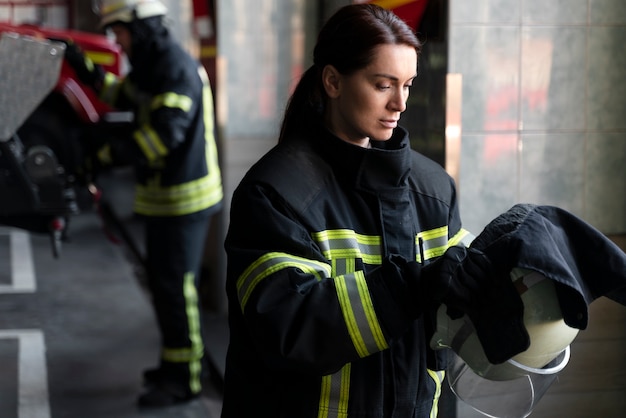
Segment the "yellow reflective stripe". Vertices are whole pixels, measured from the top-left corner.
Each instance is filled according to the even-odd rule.
[[[101,90],[99,94],[100,99],[109,104],[113,104],[117,99],[121,85],[122,85],[122,80],[112,73],[106,72],[104,77],[103,84]]]
[[[195,282],[195,276],[193,272],[187,272],[184,277],[183,286],[183,291],[189,334],[188,336],[191,343],[190,347],[175,348],[167,347],[163,347],[162,352],[162,357],[164,361],[175,363],[188,363],[190,375],[189,387],[193,393],[198,393],[201,389],[201,360],[204,354],[204,347],[201,334],[200,315],[198,307],[198,297]]]
[[[85,54],[93,63],[101,65],[111,65],[115,63],[115,59],[116,55],[112,53],[99,51],[87,50]]]
[[[378,265],[382,264],[382,238],[379,236],[370,236],[357,233],[355,231],[346,229],[339,229],[335,230],[327,230],[312,233],[312,238],[317,243],[325,257],[330,260],[343,258],[362,259],[364,263]]]
[[[335,285],[337,294],[345,323],[354,346],[357,352],[361,358],[368,356],[373,352],[381,351],[389,347],[388,346],[377,318],[363,272],[359,271],[349,275],[338,276],[335,280]]]
[[[468,231],[463,228],[459,230],[455,236],[451,238],[449,242],[449,246],[453,246],[461,244],[466,245],[464,246],[469,247],[472,241],[474,240],[475,236]]]
[[[220,202],[223,197],[223,190],[219,176],[209,174],[199,179],[179,185],[163,187],[156,184],[144,185],[137,184],[135,190],[135,197],[134,208],[135,212],[149,216],[178,216],[193,213],[210,207]]]
[[[198,307],[199,305],[197,290],[195,283],[195,274],[192,272],[186,272],[184,279],[184,286],[183,290],[185,299],[189,333],[189,338],[193,352],[204,352],[204,347],[201,334],[200,315]],[[200,359],[202,358],[202,354],[192,359],[189,364],[190,378],[189,384],[192,393],[198,393],[201,389],[201,383],[200,379],[201,365]]]
[[[154,96],[150,104],[151,111],[157,109],[161,107],[174,108],[180,109],[185,112],[189,112],[192,106],[193,102],[191,98],[187,96],[171,92],[166,93]]]
[[[445,371],[435,371],[427,369],[428,373],[435,383],[436,388],[433,399],[433,403],[430,414],[430,418],[436,418],[438,415],[438,402],[440,398],[442,391],[442,386],[445,376]]]
[[[348,406],[350,385],[351,365],[349,362],[338,372],[332,375],[322,376],[320,398],[318,413],[318,418],[348,418]]]
[[[452,237],[448,240],[448,226],[442,226],[444,227],[435,228],[431,230],[421,232],[416,235],[417,261],[422,262],[429,259],[441,256],[449,247],[461,244],[468,246],[474,238],[474,236],[466,230],[462,228]],[[422,250],[424,255],[425,260],[421,260]],[[420,239],[422,248],[420,250]]]
[[[438,257],[444,253],[448,246],[448,225],[421,232],[416,235],[417,261],[422,262],[431,258]],[[421,260],[422,250],[425,260]],[[420,250],[420,238],[422,247]]]
[[[213,104],[211,91],[207,75],[206,80],[206,84],[203,90],[204,117],[205,141],[206,145],[205,150],[205,155],[209,178],[212,184],[220,184],[221,189],[221,172],[220,168],[216,141],[215,138],[214,127]],[[204,68],[202,67],[202,72],[204,72]]]
[[[148,124],[144,124],[139,129],[134,132],[134,138],[149,162],[155,161],[167,155],[168,151],[167,147],[164,145],[156,131]]]
[[[202,80],[203,84],[203,96],[204,116],[205,128],[207,135],[211,137],[213,142],[214,130],[214,108],[213,97],[211,88],[208,77],[204,68],[205,67],[199,67],[199,74]]]
[[[242,311],[245,309],[245,306],[251,294],[260,281],[272,274],[283,269],[292,268],[300,269],[303,273],[314,275],[318,281],[330,276],[331,270],[330,265],[320,262],[291,255],[286,253],[276,252],[271,252],[263,255],[248,267],[237,280],[237,291]]]

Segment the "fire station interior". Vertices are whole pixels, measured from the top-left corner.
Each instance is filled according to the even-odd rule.
[[[325,18],[350,0],[260,0],[256,1],[204,0],[165,0],[171,32],[208,70],[216,104],[217,137],[226,196],[225,207],[213,218],[206,244],[201,287],[204,326],[211,376],[205,383],[201,398],[180,406],[147,411],[136,408],[142,372],[157,363],[159,339],[139,257],[143,251],[141,229],[132,212],[133,178],[131,170],[121,167],[101,176],[99,186],[110,204],[115,220],[106,222],[86,192],[79,195],[80,210],[68,217],[62,236],[2,221],[13,195],[0,195],[0,417],[45,418],[219,417],[228,334],[223,241],[228,224],[229,197],[249,166],[275,144],[284,106],[301,72],[308,67],[316,33]],[[540,0],[436,0],[392,1],[372,1],[407,17],[425,43],[416,80],[401,123],[409,130],[413,147],[442,165],[456,180],[465,227],[476,234],[492,219],[519,202],[559,206],[584,219],[626,251],[626,73],[626,7],[622,0],[576,0],[547,2]],[[570,361],[532,411],[532,418],[626,417],[626,308],[604,297],[589,305],[589,325],[573,340]],[[90,0],[0,0],[0,23],[99,33]],[[483,416],[455,396],[446,385],[439,418],[469,418]],[[30,90],[8,85],[11,77],[0,73],[0,112],[8,116],[25,101],[12,92]],[[8,142],[12,133],[0,126],[0,142]],[[0,68],[7,68],[3,62],[4,36],[0,44]],[[63,114],[51,116],[57,125],[64,126]]]

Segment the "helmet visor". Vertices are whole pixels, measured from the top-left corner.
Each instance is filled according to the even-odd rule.
[[[568,362],[570,357],[570,348],[568,345],[557,357],[544,367],[539,369],[530,368],[511,360],[497,367],[505,366],[511,369],[511,374],[516,374],[517,378],[503,381],[486,379],[478,375],[458,356],[450,351],[448,368],[446,373],[450,387],[457,397],[484,416],[498,418],[524,418],[529,416],[534,408]]]

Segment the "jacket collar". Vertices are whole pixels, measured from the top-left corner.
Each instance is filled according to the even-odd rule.
[[[323,128],[318,137],[313,139],[318,145],[319,151],[329,163],[340,182],[346,181],[349,185],[365,191],[377,193],[396,190],[406,187],[410,171],[411,157],[409,140],[407,131],[401,127],[397,127],[389,141],[372,141],[372,148],[365,148],[343,141],[331,133],[327,129]]]

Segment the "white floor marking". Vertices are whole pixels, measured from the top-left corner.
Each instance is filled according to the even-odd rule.
[[[0,284],[0,293],[31,293],[36,291],[36,284],[30,237],[27,231],[11,228],[0,228],[0,234],[4,235],[8,234],[10,237],[10,249],[11,271],[12,283],[8,285],[4,284]]]
[[[45,353],[46,352],[43,334],[40,330],[32,329],[34,330],[0,330],[0,338],[9,339],[18,339],[18,418],[50,418],[50,411],[48,394],[46,360]]]

